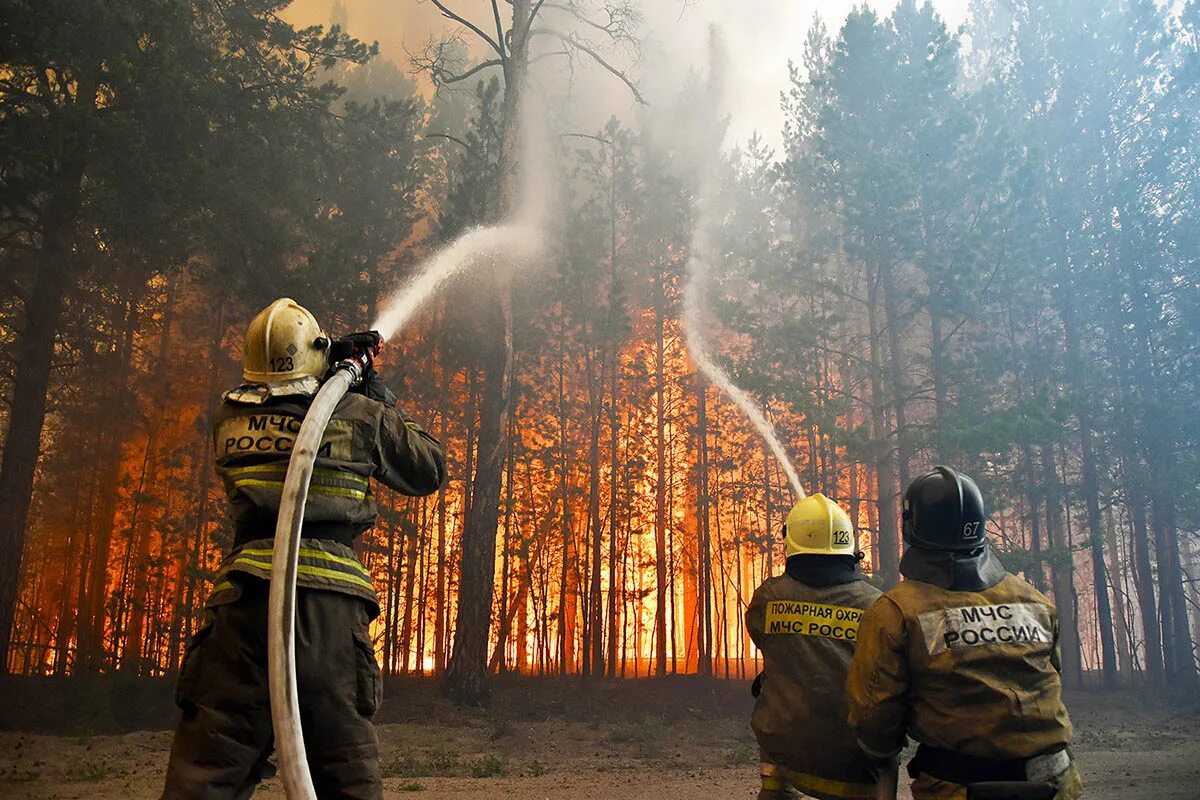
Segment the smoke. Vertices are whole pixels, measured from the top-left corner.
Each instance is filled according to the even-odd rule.
[[[511,268],[515,263],[536,258],[542,247],[542,234],[538,229],[520,225],[501,225],[471,229],[426,261],[416,275],[383,304],[383,309],[372,327],[386,339],[391,339],[409,323],[420,309],[429,301],[445,283],[460,272],[487,266],[497,270]]]
[[[487,267],[500,274],[510,273],[521,266],[535,263],[541,259],[548,237],[548,216],[555,194],[554,183],[549,163],[549,145],[543,103],[530,85],[523,96],[520,111],[520,146],[514,155],[519,166],[515,209],[508,220],[494,226],[471,228],[426,261],[411,279],[404,284],[383,304],[379,316],[372,326],[386,339],[391,339],[408,325],[420,309],[452,278],[460,273]]]
[[[725,124],[717,110],[710,110],[700,125],[694,164],[700,171],[700,184],[696,207],[696,221],[689,252],[688,277],[683,296],[683,318],[686,343],[691,357],[703,375],[723,392],[747,417],[766,442],[784,471],[798,499],[806,496],[798,475],[773,427],[753,399],[713,360],[703,334],[702,311],[707,294],[709,260],[716,256],[707,233],[718,223],[715,207],[716,184],[713,167],[718,162]],[[722,109],[727,87],[727,55],[721,36],[715,26],[710,29],[708,49],[710,56],[708,96],[712,99],[712,109]]]

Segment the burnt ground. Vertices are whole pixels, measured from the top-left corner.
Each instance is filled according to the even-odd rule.
[[[503,680],[490,709],[458,709],[440,697],[431,682],[392,681],[379,718],[387,798],[572,798],[670,800],[688,798],[753,798],[757,790],[756,752],[747,721],[751,701],[745,683],[686,678],[581,684],[577,679]],[[38,681],[10,678],[0,682],[0,798],[155,798],[161,786],[174,715],[167,684],[110,680],[87,683]],[[1123,800],[1195,800],[1200,797],[1200,695],[1195,693],[1079,692],[1067,696],[1077,730],[1075,748],[1090,798]],[[278,780],[270,780],[255,796],[282,798]]]

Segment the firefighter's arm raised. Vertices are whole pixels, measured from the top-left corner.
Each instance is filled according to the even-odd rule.
[[[382,404],[375,444],[377,469],[374,476],[388,487],[408,496],[424,496],[432,493],[442,486],[446,478],[445,458],[441,444],[393,404]]]
[[[898,754],[905,744],[907,691],[909,678],[906,656],[906,633],[904,619],[900,610],[887,596],[878,599],[864,614],[860,623],[854,655],[847,678],[846,693],[849,725],[864,752],[874,759],[888,759]]]

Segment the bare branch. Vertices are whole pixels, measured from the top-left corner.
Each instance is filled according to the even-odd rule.
[[[453,11],[440,0],[430,0],[441,12],[443,16],[469,29],[491,46],[502,59],[507,57],[500,43],[493,39],[479,27],[464,17]]]
[[[590,18],[575,0],[565,0],[561,2],[554,0],[542,0],[547,8],[564,13],[579,23],[604,34],[614,42],[627,43],[635,40],[634,32],[641,19],[638,11],[632,3],[624,2],[605,2],[602,9],[608,18],[607,22],[602,23]]]
[[[434,84],[439,87],[465,80],[485,69],[496,66],[503,66],[500,59],[487,60],[468,68],[461,64],[461,59],[454,51],[454,45],[462,44],[459,38],[453,37],[449,39],[430,40],[420,54],[409,53],[409,59],[415,69],[429,73]]]
[[[648,105],[637,86],[625,73],[613,65],[591,47],[572,35],[565,35],[551,29],[539,28],[532,31],[532,35],[549,35],[555,37],[564,44],[587,55],[601,67],[615,76],[625,84],[637,102],[642,105]]]
[[[499,10],[497,0],[492,0],[492,7],[496,31],[497,42],[504,42],[506,41]],[[500,54],[501,61],[507,69],[507,56],[502,48]],[[511,48],[511,43],[508,44],[509,48]]]
[[[537,16],[546,1],[547,0],[538,0],[531,11],[523,31],[522,32],[522,37],[527,38]]]
[[[478,64],[465,72],[457,75],[446,74],[441,78],[441,83],[446,84],[455,83],[469,78],[473,75],[485,69],[492,67],[503,66],[502,62],[498,59],[492,59]]]
[[[558,56],[570,56],[570,52],[563,50],[557,50],[540,54],[530,59],[529,63],[533,64],[547,58]]]

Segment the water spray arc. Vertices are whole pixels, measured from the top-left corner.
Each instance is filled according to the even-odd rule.
[[[724,125],[711,113],[701,120],[698,152],[692,154],[701,177],[696,210],[696,221],[691,243],[688,265],[688,279],[683,292],[683,325],[688,352],[701,373],[724,393],[748,418],[765,441],[788,477],[789,483],[798,500],[806,496],[798,475],[773,427],[758,406],[713,359],[702,333],[702,302],[707,292],[709,255],[712,251],[707,232],[714,227],[713,212],[715,189],[712,167],[718,161]],[[723,96],[725,71],[725,54],[720,32],[714,27],[709,30],[709,95],[719,102]]]
[[[690,356],[710,383],[718,387],[748,418],[765,441],[787,476],[790,485],[798,500],[806,496],[798,475],[773,427],[751,397],[733,382],[731,378],[712,358],[700,329],[701,301],[705,294],[707,271],[701,253],[696,253],[696,248],[702,244],[703,237],[698,231],[693,240],[693,254],[689,260],[689,278],[684,290],[684,325],[685,339]]]

